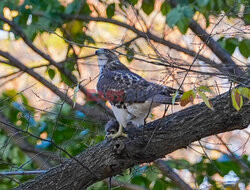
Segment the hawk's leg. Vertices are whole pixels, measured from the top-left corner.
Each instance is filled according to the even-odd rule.
[[[123,133],[123,127],[120,123],[119,125],[119,128],[117,132],[116,133],[107,135],[108,138],[116,138],[121,136],[126,137],[127,137],[127,134]]]

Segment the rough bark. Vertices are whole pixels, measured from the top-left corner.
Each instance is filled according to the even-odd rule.
[[[215,112],[209,109],[203,104],[198,104],[155,121],[148,124],[143,128],[133,128],[128,131],[129,138],[120,138],[113,140],[106,140],[88,149],[76,157],[80,161],[92,171],[95,175],[89,172],[74,160],[69,160],[51,169],[47,172],[28,182],[19,186],[17,189],[47,189],[83,189],[96,182],[118,174],[129,168],[141,163],[150,162],[162,157],[178,149],[187,147],[190,143],[201,139],[208,136],[237,129],[244,129],[250,124],[250,102],[245,103],[241,110],[237,111],[231,106],[229,92],[217,97],[212,100]]]

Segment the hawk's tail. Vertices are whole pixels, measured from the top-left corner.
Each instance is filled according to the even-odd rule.
[[[156,95],[154,95],[153,98],[152,97],[154,103],[159,104],[172,104],[173,97],[168,95],[158,94]],[[175,103],[177,102],[180,100],[180,96],[178,95],[175,100],[175,102],[174,104],[176,105],[179,103]]]
[[[169,87],[165,86],[164,85],[164,89],[163,93],[160,93],[166,95],[164,96],[169,96],[171,97],[171,101],[172,103],[172,99],[176,92],[178,91],[178,93],[176,97],[175,98],[175,102],[179,102],[182,94],[184,93],[182,90]]]

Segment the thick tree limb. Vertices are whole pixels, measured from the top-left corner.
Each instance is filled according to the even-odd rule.
[[[19,186],[17,189],[66,189],[83,189],[96,182],[118,174],[129,168],[141,163],[150,162],[162,157],[178,149],[186,147],[192,142],[196,141],[208,136],[237,129],[244,129],[250,124],[250,102],[246,103],[238,112],[231,106],[229,93],[226,93],[213,99],[212,100],[215,112],[209,109],[203,104],[198,104],[155,121],[148,124],[144,128],[133,128],[128,131],[129,138],[120,138],[113,140],[106,140],[86,150],[77,157],[84,165],[88,165],[89,169],[98,176],[94,177],[85,169],[79,166],[79,163],[71,159],[28,182]],[[247,85],[249,86],[249,81]]]

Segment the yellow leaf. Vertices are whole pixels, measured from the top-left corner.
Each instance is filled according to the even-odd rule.
[[[196,92],[194,90],[190,90],[185,92],[184,92],[181,98],[180,105],[183,106],[187,105],[189,102],[193,102],[196,96]]]
[[[212,110],[214,110],[213,107],[212,102],[207,98],[206,94],[199,90],[197,92],[202,99],[206,105],[206,106]]]
[[[243,105],[243,98],[240,94],[239,90],[235,88],[232,90],[231,96],[232,102],[232,103],[234,107],[237,111],[239,111]]]
[[[4,23],[3,26],[3,30],[8,31],[10,31],[11,28],[9,27],[11,26],[6,23]]]
[[[246,98],[248,98],[250,101],[250,89],[246,87],[239,87],[238,90],[240,94]]]

